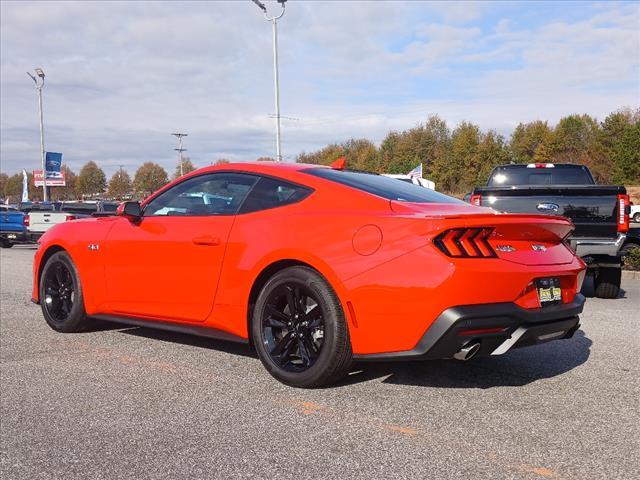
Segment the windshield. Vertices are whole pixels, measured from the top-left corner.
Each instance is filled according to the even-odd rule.
[[[465,203],[457,199],[429,189],[396,179],[372,173],[348,171],[336,170],[329,168],[313,168],[302,171],[305,173],[332,181],[381,197],[391,200],[403,202],[426,203]]]
[[[513,186],[536,185],[593,185],[594,181],[589,172],[585,167],[577,165],[559,165],[549,168],[532,168],[525,165],[510,165],[496,168],[488,181],[488,186]]]

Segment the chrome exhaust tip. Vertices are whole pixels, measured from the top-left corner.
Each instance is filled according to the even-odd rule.
[[[481,345],[478,341],[477,343],[472,343],[468,344],[461,348],[458,352],[453,355],[454,358],[461,361],[466,361],[470,359],[477,354],[480,349]]]

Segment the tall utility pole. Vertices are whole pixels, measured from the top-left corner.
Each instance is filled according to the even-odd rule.
[[[182,152],[187,151],[187,149],[183,148],[182,145],[182,138],[186,136],[188,136],[188,134],[184,133],[172,133],[172,135],[177,137],[178,139],[178,147],[173,149],[178,152],[180,171],[180,176],[184,176],[183,167],[183,156]]]
[[[273,43],[273,57],[274,79],[275,101],[275,107],[276,111],[275,115],[276,125],[276,162],[282,162],[281,145],[280,118],[281,120],[280,109],[279,81],[278,58],[277,27],[277,20],[283,16],[285,12],[285,4],[286,0],[277,0],[277,2],[281,4],[282,10],[280,14],[269,18],[266,6],[259,0],[252,0],[263,12],[266,20],[272,23]]]
[[[47,201],[48,197],[47,193],[46,178],[45,150],[44,143],[43,120],[42,91],[44,84],[45,74],[41,68],[34,68],[35,76],[28,71],[27,74],[34,82],[38,96],[39,108],[40,141],[41,147],[41,160],[43,180],[43,201]]]

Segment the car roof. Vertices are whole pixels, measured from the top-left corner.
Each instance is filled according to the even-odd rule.
[[[276,175],[278,172],[297,171],[313,168],[328,168],[325,165],[309,164],[289,162],[256,161],[254,162],[235,162],[209,166],[198,169],[197,172],[204,173],[208,171],[231,170],[263,172],[271,172]]]

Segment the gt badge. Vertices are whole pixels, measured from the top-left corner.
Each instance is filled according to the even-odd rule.
[[[534,251],[538,251],[543,252],[547,250],[545,246],[540,244],[534,244],[533,243],[532,248]]]
[[[88,244],[88,250],[93,251],[98,251],[99,249],[99,244]]]

